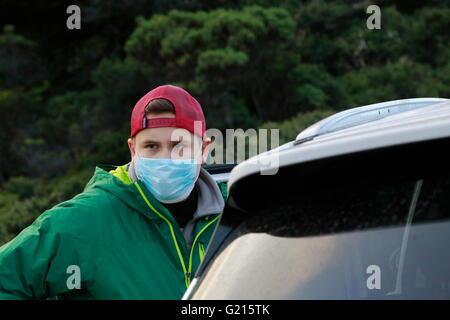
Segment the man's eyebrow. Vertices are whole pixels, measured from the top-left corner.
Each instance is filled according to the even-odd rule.
[[[148,139],[143,141],[140,143],[145,144],[160,144],[163,142],[154,140]],[[172,143],[189,142],[187,143],[191,142],[189,140],[185,140],[181,138],[182,139],[170,141]]]
[[[145,140],[141,143],[144,144],[148,144],[152,143],[154,144],[158,144],[161,142],[157,141],[156,141],[148,139],[149,140]]]

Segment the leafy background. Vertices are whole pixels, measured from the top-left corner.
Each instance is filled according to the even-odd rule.
[[[203,106],[208,128],[217,128],[223,131],[227,128],[280,128],[280,144],[293,139],[303,128],[337,111],[357,106],[395,99],[419,97],[450,97],[449,1],[432,0],[396,1],[386,0],[374,1],[348,0],[326,1],[258,0],[165,1],[123,0],[108,1],[2,0],[0,19],[0,244],[10,240],[44,211],[82,191],[98,163],[125,164],[131,159],[126,142],[130,131],[129,122],[133,106],[140,97],[156,86],[169,83],[182,86],[194,95]],[[81,7],[81,30],[67,30],[66,25],[66,9],[71,3]],[[375,3],[381,7],[381,30],[366,29],[366,7]]]

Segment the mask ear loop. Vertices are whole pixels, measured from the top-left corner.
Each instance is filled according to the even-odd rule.
[[[136,157],[141,158],[138,154],[137,149],[137,147],[135,147],[135,153]]]

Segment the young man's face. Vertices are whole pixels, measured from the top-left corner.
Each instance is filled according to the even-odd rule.
[[[127,139],[132,159],[134,163],[137,155],[140,157],[151,158],[190,159],[197,159],[198,164],[197,173],[197,178],[201,164],[205,163],[209,152],[210,140],[206,139],[202,141],[200,137],[193,134],[186,129],[173,127],[161,127],[159,128],[149,128],[139,131],[134,138]],[[170,118],[176,116],[170,112],[163,112],[165,113],[151,114],[147,115],[147,119],[158,118]]]

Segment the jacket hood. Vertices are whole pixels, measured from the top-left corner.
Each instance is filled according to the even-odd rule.
[[[120,166],[104,164],[97,165],[93,176],[86,186],[83,192],[88,192],[94,188],[98,188],[103,190],[118,198],[134,209],[151,219],[158,219],[159,217],[150,211],[147,204],[145,202],[135,184],[130,179],[126,179],[127,175],[124,166]],[[158,211],[163,212],[167,211],[146,189],[143,184],[138,181],[137,182],[147,197],[155,206]]]

